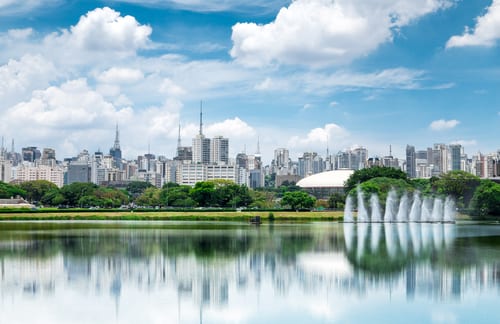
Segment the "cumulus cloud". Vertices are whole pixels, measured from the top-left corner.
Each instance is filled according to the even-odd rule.
[[[345,128],[333,123],[329,123],[331,124],[327,124],[322,128],[315,128],[309,131],[309,133],[305,136],[292,136],[288,142],[288,147],[294,150],[303,151],[321,151],[325,149],[327,143],[335,143],[336,146],[343,146],[345,139],[349,136],[349,132]]]
[[[9,105],[20,100],[27,98],[33,90],[48,86],[50,81],[57,77],[57,73],[53,64],[40,55],[24,55],[18,60],[10,60],[4,65],[0,66],[0,107]]]
[[[451,37],[446,44],[446,48],[472,46],[485,46],[490,47],[495,45],[500,38],[500,0],[493,0],[493,2],[484,15],[477,18],[475,27],[472,29],[466,26],[464,32],[461,36],[456,35]]]
[[[244,121],[237,117],[231,119],[227,119],[222,122],[209,125],[205,128],[207,136],[219,136],[219,135],[232,138],[248,138],[255,137],[256,133],[254,129]]]
[[[144,75],[142,71],[137,69],[125,68],[121,68],[113,67],[99,74],[96,79],[100,82],[105,83],[113,83],[117,84],[130,83],[134,83],[139,81],[143,79]]]
[[[452,145],[462,145],[464,147],[471,146],[475,146],[477,145],[477,141],[475,140],[457,140],[450,143]]]
[[[68,30],[66,29],[59,33],[55,33],[46,37],[45,42],[49,45],[56,45],[65,48],[95,52],[110,52],[130,55],[141,49],[146,48],[150,41],[149,37],[153,29],[149,26],[139,24],[135,18],[129,15],[123,16],[118,12],[108,7],[103,8],[97,8],[80,17],[79,22]]]
[[[164,7],[169,7],[200,12],[217,12],[226,11],[245,12],[251,8],[254,13],[256,8],[260,9],[259,12],[264,13],[281,7],[289,3],[289,0],[255,0],[251,1],[241,0],[212,0],[208,1],[204,0],[112,0],[116,2],[122,2],[133,3],[144,6],[159,7],[166,8]]]
[[[170,79],[169,78],[165,78],[161,84],[159,88],[159,91],[166,94],[170,96],[176,97],[184,95],[186,92],[185,90]]]
[[[456,127],[460,122],[457,120],[449,120],[439,119],[441,120],[436,120],[431,123],[429,127],[431,130],[435,131],[439,131],[448,130]]]
[[[232,31],[233,46],[230,53],[233,58],[246,65],[253,66],[260,66],[274,63],[285,64],[313,65],[317,66],[348,63],[352,60],[366,55],[378,48],[381,44],[392,41],[395,32],[418,18],[448,7],[452,4],[452,0],[429,0],[425,1],[399,0],[366,1],[361,0],[295,0],[287,7],[282,8],[272,22],[262,25],[254,23],[239,23],[233,26]]]
[[[91,88],[85,78],[68,81],[59,86],[54,86],[41,90],[34,91],[30,100],[21,102],[11,107],[1,116],[0,120],[5,127],[3,130],[7,136],[15,136],[17,142],[29,143],[29,145],[49,145],[57,150],[59,157],[76,155],[80,149],[94,150],[112,145],[115,123],[119,124],[124,145],[124,155],[130,157],[140,153],[146,153],[148,139],[154,143],[166,143],[165,139],[175,139],[177,135],[177,129],[182,103],[173,99],[166,100],[162,105],[136,109],[125,105],[128,99],[121,93],[112,98],[106,98],[99,92]],[[165,147],[155,147],[161,152],[165,152]]]

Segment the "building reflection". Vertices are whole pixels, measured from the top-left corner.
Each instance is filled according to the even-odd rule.
[[[204,309],[226,307],[235,294],[244,295],[250,291],[258,294],[266,288],[272,289],[276,296],[286,298],[292,290],[299,289],[304,293],[319,298],[332,295],[345,295],[364,296],[379,291],[401,291],[409,301],[420,298],[442,301],[461,299],[466,292],[497,291],[500,287],[500,260],[488,254],[482,255],[472,245],[463,250],[457,250],[465,243],[473,243],[457,236],[455,224],[366,224],[360,223],[305,231],[274,228],[272,232],[262,227],[258,232],[248,229],[225,232],[182,232],[154,230],[123,230],[110,234],[90,231],[82,234],[59,234],[43,242],[21,238],[0,242],[1,298],[20,298],[52,295],[63,289],[71,289],[87,295],[107,295],[115,301],[117,316],[120,311],[120,296],[131,287],[145,294],[154,291],[173,291],[177,297],[179,319],[191,304],[197,305],[201,317]]]

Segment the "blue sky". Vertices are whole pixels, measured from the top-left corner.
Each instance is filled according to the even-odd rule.
[[[146,153],[149,142],[152,152],[172,158],[175,152],[179,122],[183,145],[189,145],[198,128],[199,102],[203,99],[205,135],[230,137],[230,154],[241,152],[255,153],[258,137],[265,162],[269,162],[276,147],[287,147],[295,160],[304,151],[315,151],[324,155],[327,147],[333,152],[358,145],[367,147],[371,156],[387,154],[391,144],[395,156],[403,157],[406,143],[423,150],[434,143],[462,143],[469,154],[499,150],[500,106],[500,0],[295,0],[257,0],[252,2],[237,0],[112,0],[108,1],[36,0],[23,1],[3,0],[0,4],[0,132],[8,144],[13,137],[19,150],[21,146],[54,147],[59,159],[78,154],[82,149],[107,151],[113,144],[115,123],[120,125],[122,150],[127,158]]]

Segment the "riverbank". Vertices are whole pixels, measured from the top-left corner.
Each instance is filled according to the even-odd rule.
[[[49,212],[40,212],[36,211],[19,213],[20,212],[0,212],[0,221],[15,220],[116,220],[181,220],[192,221],[196,220],[203,221],[247,221],[256,216],[260,216],[263,222],[270,221],[343,221],[343,211],[301,211],[297,212],[289,211],[274,211],[270,212],[248,211],[236,212],[238,211],[156,211],[142,211],[134,210],[132,211],[112,211],[84,212],[80,211],[70,212],[66,211],[62,212],[53,211]]]

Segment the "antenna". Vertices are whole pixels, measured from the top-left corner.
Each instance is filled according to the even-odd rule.
[[[256,154],[259,155],[260,155],[260,137],[258,136],[257,146],[257,150]]]
[[[203,134],[202,129],[203,124],[202,121],[202,101],[200,101],[200,125],[199,134],[201,135]]]
[[[389,151],[389,156],[392,156],[392,145],[389,145],[390,153]]]
[[[12,139],[11,148],[11,153],[14,154],[15,153],[14,144],[14,139]]]
[[[329,158],[329,137],[327,133],[326,138],[326,145],[327,143],[326,152],[326,158]]]
[[[179,120],[178,133],[178,139],[177,148],[179,149],[181,146],[181,124]]]

